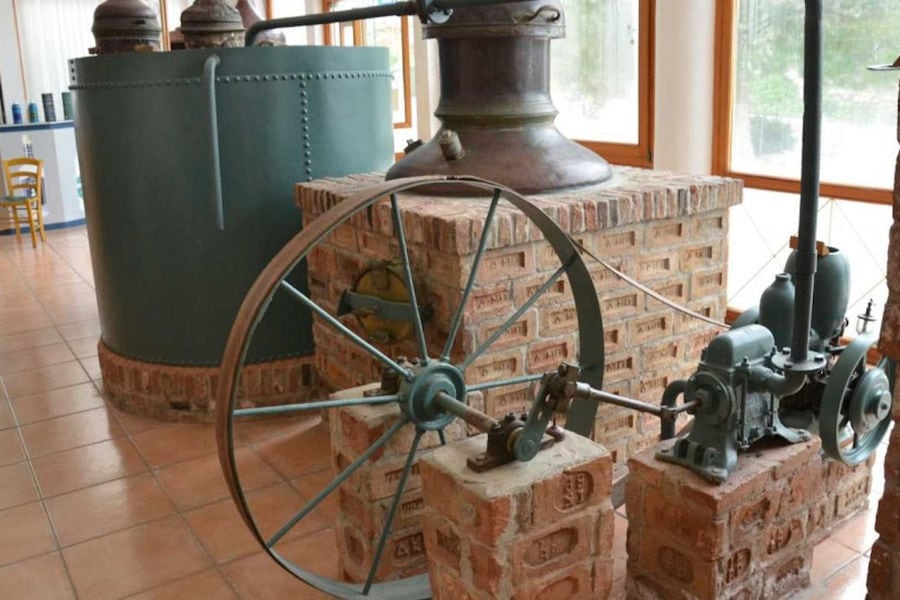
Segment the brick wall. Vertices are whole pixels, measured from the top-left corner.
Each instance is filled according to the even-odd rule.
[[[617,168],[614,185],[529,198],[587,249],[671,299],[715,319],[725,319],[728,209],[741,201],[741,183],[733,179],[690,176],[631,168]],[[604,344],[606,355],[605,390],[658,403],[665,387],[671,380],[689,375],[696,367],[701,348],[719,331],[715,327],[684,316],[624,284],[601,265],[584,258],[600,297],[604,334],[582,344]],[[419,299],[433,311],[425,326],[430,355],[439,355],[462,294],[486,215],[488,200],[405,195],[400,205]],[[463,318],[463,327],[450,356],[455,362],[472,351],[494,331],[559,267],[559,261],[521,212],[499,208],[480,274]],[[469,383],[552,369],[562,360],[577,362],[576,312],[567,280],[560,280],[465,372]],[[382,201],[352,218],[314,248],[309,257],[310,297],[333,312],[343,291],[351,288],[359,275],[374,262],[398,258],[388,203]],[[379,380],[378,364],[350,341],[320,321],[313,326],[320,377],[325,385],[337,389]],[[617,464],[654,442],[659,433],[659,421],[619,407],[601,406],[593,438],[609,448]],[[306,225],[349,196],[381,181],[380,173],[297,184],[296,195]],[[485,411],[497,416],[526,409],[532,400],[526,385],[486,391],[483,399]],[[411,342],[379,347],[390,356],[414,356],[417,352]],[[350,314],[341,320],[354,331],[360,331],[355,318]]]
[[[873,600],[886,600],[900,597],[900,427],[896,426],[900,418],[900,384],[899,380],[895,385],[893,412],[894,425],[885,460],[885,490],[878,507],[876,529],[879,536],[872,549],[868,577],[869,597]],[[898,153],[894,184],[893,207],[894,222],[890,234],[887,279],[889,295],[881,330],[880,351],[896,362],[900,362],[900,153]],[[897,138],[900,143],[900,95],[898,95],[898,121]]]

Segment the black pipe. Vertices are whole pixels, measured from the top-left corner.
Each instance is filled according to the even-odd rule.
[[[250,26],[245,33],[245,46],[251,46],[260,32],[267,30],[303,26],[311,26],[391,16],[400,16],[417,15],[425,23],[430,15],[434,16],[434,11],[451,11],[456,8],[514,3],[523,2],[528,0],[410,0],[408,1],[376,6],[323,13],[258,21]]]
[[[819,184],[821,133],[821,92],[823,39],[822,34],[822,0],[806,0],[804,47],[804,103],[801,168],[801,189],[797,247],[795,254],[795,310],[791,352],[791,359],[794,364],[802,364],[808,360],[809,335],[811,323],[814,280],[817,263],[816,242]]]

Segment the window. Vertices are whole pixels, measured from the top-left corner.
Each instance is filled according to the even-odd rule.
[[[648,167],[652,166],[652,52],[654,5],[653,0],[570,0],[565,3],[566,38],[551,41],[551,72],[553,101],[560,113],[555,122],[562,132],[614,162]]]
[[[722,0],[717,4],[715,132],[713,154],[713,172],[744,179],[746,186],[743,204],[732,209],[730,247],[754,250],[730,253],[728,298],[731,305],[742,308],[757,304],[761,293],[784,267],[788,237],[797,232],[802,120],[804,5],[794,0]],[[886,280],[887,237],[891,219],[891,191],[897,147],[896,142],[897,97],[896,78],[869,71],[867,65],[892,62],[896,57],[896,40],[900,38],[900,19],[896,19],[896,0],[824,0],[823,109],[821,172],[821,194],[817,238],[846,252],[852,268],[849,318],[863,312],[870,297],[882,308],[887,297]]]

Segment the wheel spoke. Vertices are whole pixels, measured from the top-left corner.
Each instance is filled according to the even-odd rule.
[[[270,549],[303,518],[318,506],[321,501],[340,485],[374,453],[386,443],[408,420],[402,418],[393,425],[377,440],[339,474],[322,490],[315,496],[279,530],[267,540],[266,544]]]
[[[427,364],[428,355],[424,331],[415,291],[405,235],[396,195],[392,193],[390,197],[392,215],[398,239],[400,254],[403,266],[404,281],[408,290],[410,303],[412,308],[413,323],[419,349],[419,356],[423,362]]]
[[[372,355],[385,365],[389,367],[404,377],[407,381],[411,379],[412,375],[408,370],[402,367],[379,350],[367,342],[334,317],[329,314],[317,304],[296,288],[283,279],[280,284],[288,293],[307,307],[364,350]]]
[[[577,256],[574,254],[573,259],[559,267],[541,287],[510,317],[483,343],[470,355],[466,359],[459,367],[461,370],[465,370],[501,336],[555,283],[557,279],[564,274]]]
[[[478,270],[487,245],[488,236],[500,197],[500,190],[496,188],[484,224],[478,247],[471,266],[468,280],[461,299],[453,318],[447,340],[440,359],[448,362],[451,350],[462,321],[463,313],[474,285]]]
[[[481,391],[494,388],[525,383],[529,383],[540,380],[543,376],[543,374],[530,374],[523,376],[493,381],[488,381],[470,385],[466,389],[470,392]]]
[[[234,417],[287,414],[288,413],[356,405],[374,405],[387,404],[398,401],[399,395],[384,395],[368,397],[327,400],[303,403],[299,403],[242,409],[237,409],[232,412]]]
[[[447,444],[446,436],[443,429],[438,429],[437,432],[439,439],[441,445],[444,446]]]
[[[384,528],[381,534],[369,573],[363,591],[363,595],[367,595],[372,585],[386,545],[388,537],[391,531],[393,522],[410,472],[421,437],[425,430],[421,429],[417,429],[415,437],[412,443],[395,493],[388,513],[386,517]]]

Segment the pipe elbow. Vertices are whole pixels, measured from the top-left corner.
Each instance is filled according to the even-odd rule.
[[[797,392],[802,388],[806,381],[806,375],[802,373],[790,372],[783,375],[779,374],[768,368],[759,366],[751,369],[751,380],[758,385],[765,388],[765,390],[777,396],[781,397],[791,395]]]

